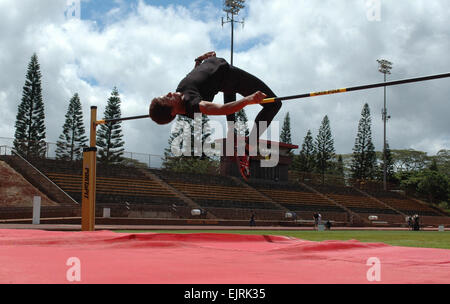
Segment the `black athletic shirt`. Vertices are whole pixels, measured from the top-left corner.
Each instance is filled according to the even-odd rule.
[[[184,115],[190,118],[194,119],[194,113],[200,113],[199,104],[202,100],[212,102],[215,96],[221,89],[223,79],[226,72],[229,68],[229,65],[224,58],[211,57],[195,68],[181,81],[176,90],[176,92],[182,93],[184,97],[186,112]]]

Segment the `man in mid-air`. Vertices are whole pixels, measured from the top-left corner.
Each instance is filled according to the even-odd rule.
[[[157,124],[168,124],[179,114],[193,119],[196,112],[207,115],[227,115],[227,121],[235,121],[235,113],[249,105],[260,104],[265,98],[275,98],[276,96],[266,84],[256,77],[242,70],[227,63],[225,59],[216,57],[216,52],[209,52],[195,59],[195,67],[179,84],[175,92],[171,92],[164,96],[158,97],[153,99],[150,106],[150,116]],[[257,116],[250,137],[254,136],[258,138],[270,124],[281,107],[281,100],[271,103],[261,104],[263,108]],[[246,97],[240,100],[218,104],[212,102],[218,91],[227,94],[239,94]],[[239,171],[246,181],[250,175],[250,159],[247,146],[246,156],[239,156]],[[268,123],[259,125],[263,121]]]

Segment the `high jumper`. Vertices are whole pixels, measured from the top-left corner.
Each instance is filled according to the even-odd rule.
[[[237,67],[230,65],[225,59],[216,57],[216,53],[211,51],[195,59],[195,67],[179,84],[175,92],[171,92],[166,95],[153,99],[150,106],[149,115],[157,124],[168,124],[179,114],[193,119],[195,113],[210,115],[222,115],[227,116],[227,122],[235,122],[235,114],[248,105],[259,104],[263,107],[256,117],[254,126],[250,134],[250,138],[258,138],[265,131],[281,108],[282,104],[279,100],[268,103],[262,103],[267,98],[276,98],[275,94],[265,83],[255,76]],[[246,181],[250,175],[250,160],[248,144],[244,156],[237,156],[239,161],[239,171]],[[236,101],[226,102],[222,104],[213,103],[214,96],[220,92],[227,94],[239,94],[245,97]],[[264,125],[259,122],[266,122]]]

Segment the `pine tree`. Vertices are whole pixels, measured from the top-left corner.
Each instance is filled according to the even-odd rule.
[[[108,123],[100,126],[97,137],[97,145],[99,148],[98,158],[101,163],[106,164],[115,164],[120,163],[123,159],[124,147],[123,135],[122,133],[121,122],[116,122],[112,123]],[[121,102],[118,90],[114,88],[108,101],[104,114],[104,119],[114,119],[121,118],[121,111],[120,106]]]
[[[345,171],[344,166],[343,159],[342,155],[338,155],[337,163],[336,164],[335,173],[337,176],[344,177],[345,175]]]
[[[169,145],[165,150],[164,155],[163,168],[170,170],[179,172],[202,173],[207,173],[211,167],[215,166],[214,161],[207,156],[203,150],[206,143],[211,143],[211,131],[209,125],[209,119],[207,115],[196,116],[195,120],[179,115],[173,132],[172,132],[168,141]]]
[[[291,131],[290,121],[290,117],[289,112],[285,116],[283,125],[280,136],[280,141],[283,143],[292,144]]]
[[[163,168],[174,171],[178,171],[177,169],[184,163],[181,159],[189,155],[193,152],[192,145],[192,139],[191,135],[193,127],[192,123],[192,119],[186,117],[181,115],[178,115],[175,127],[170,136],[168,142],[168,147],[164,150]]]
[[[34,53],[28,66],[25,84],[23,88],[22,101],[18,108],[15,126],[16,130],[15,135],[14,145],[16,152],[26,157],[44,157],[46,150],[46,146],[45,139],[46,135],[44,105],[42,95],[40,66],[38,62],[38,57]]]
[[[193,139],[194,137],[194,149],[193,156],[198,157],[203,160],[208,158],[204,151],[205,143],[211,143],[211,130],[209,124],[209,117],[204,114],[200,115],[196,115],[194,120]],[[195,146],[196,142],[198,146]]]
[[[386,180],[389,182],[393,182],[395,181],[394,162],[391,150],[388,143],[386,143],[386,152],[385,150],[386,156]],[[382,154],[381,155],[381,160],[380,164],[378,168],[377,177],[380,181],[383,181],[384,171],[384,160]]]
[[[236,116],[235,130],[237,135],[243,137],[247,137],[249,136],[248,119],[246,113],[244,109],[242,109],[238,112],[237,112],[235,118]]]
[[[332,137],[329,119],[326,115],[322,121],[322,123],[315,141],[316,161],[316,165],[318,170],[322,175],[322,183],[324,183],[325,174],[331,166],[331,161],[335,155],[334,141]]]
[[[315,166],[315,149],[312,134],[310,130],[308,130],[307,134],[304,139],[300,153],[294,157],[293,166],[294,170],[301,172],[313,173]]]
[[[368,179],[373,179],[375,175],[376,163],[376,155],[374,147],[372,140],[371,125],[371,121],[370,110],[369,105],[366,103],[363,108],[361,115],[362,116],[359,122],[357,136],[355,140],[355,144],[353,150],[353,154],[351,166],[352,177],[355,179],[365,180]]]
[[[63,126],[63,131],[58,140],[57,143],[56,155],[57,159],[70,160],[70,161],[82,159],[82,148],[86,145],[87,139],[83,122],[83,114],[79,96],[76,92],[72,98],[71,98],[65,118],[65,122]]]

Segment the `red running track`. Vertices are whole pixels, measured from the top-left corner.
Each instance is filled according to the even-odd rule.
[[[140,234],[116,233],[108,231],[90,232],[52,232],[32,230],[0,230],[0,283],[73,283],[67,278],[74,278],[74,274],[78,274],[83,284],[112,283],[187,284],[284,284],[353,283],[357,284],[376,283],[368,281],[367,273],[371,274],[372,264],[367,265],[368,258],[376,257],[380,262],[380,283],[450,283],[450,250],[418,248],[397,247],[379,243],[363,243],[356,241],[335,241],[313,242],[277,236],[242,235],[224,234]],[[73,262],[72,257],[78,258],[79,264]]]

